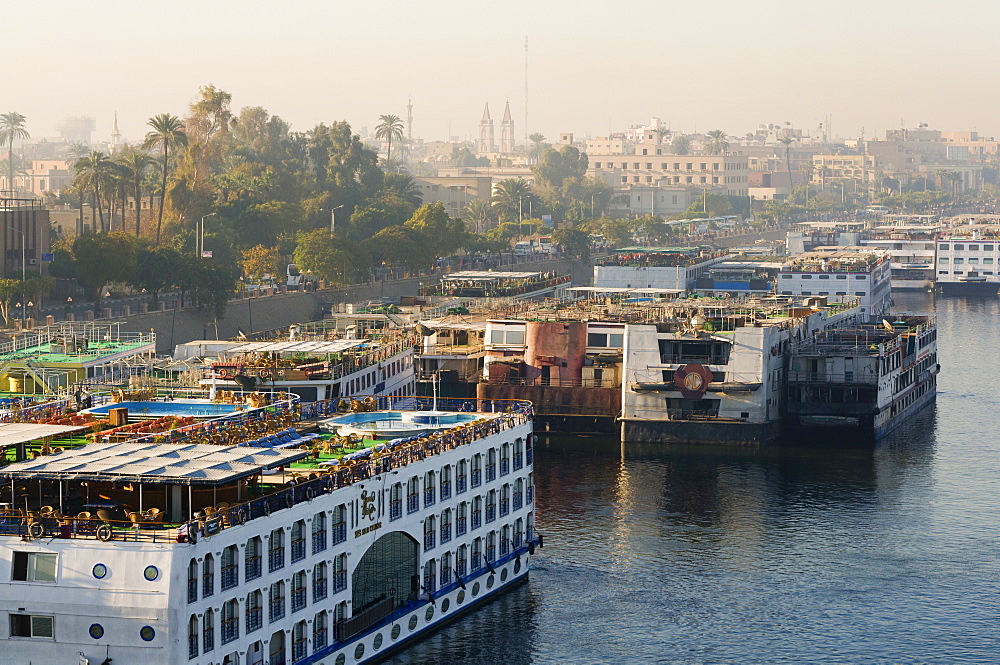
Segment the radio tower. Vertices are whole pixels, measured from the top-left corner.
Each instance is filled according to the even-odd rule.
[[[528,37],[526,34],[524,48],[525,52],[524,65],[525,69],[524,74],[524,145],[528,146]]]
[[[413,108],[412,103],[412,98],[408,96],[407,115],[407,140],[412,142],[412,122],[413,118],[412,111]]]

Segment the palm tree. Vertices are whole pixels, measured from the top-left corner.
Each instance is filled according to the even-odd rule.
[[[174,115],[163,113],[150,118],[147,124],[153,129],[147,134],[141,148],[146,150],[161,146],[163,151],[161,196],[157,223],[155,242],[159,244],[160,240],[167,181],[169,152],[171,147],[179,147],[187,145],[188,140],[182,121]]]
[[[111,188],[114,176],[115,166],[105,153],[98,151],[91,151],[88,155],[77,160],[74,165],[75,174],[74,179],[74,186],[81,192],[88,188],[92,192],[94,204],[98,212],[99,222],[101,233],[105,230],[102,200],[102,194],[106,188]]]
[[[532,198],[531,188],[528,182],[519,178],[508,178],[498,182],[494,188],[492,198],[493,206],[500,219],[511,221],[519,219],[523,209],[523,200]]]
[[[393,193],[414,206],[419,207],[423,203],[421,193],[411,175],[399,173],[387,173],[383,180],[382,191],[388,193]]]
[[[706,133],[710,141],[706,154],[717,155],[725,154],[729,146],[726,133],[722,130],[713,130]]]
[[[403,124],[401,120],[398,116],[392,114],[380,115],[380,124],[375,127],[375,138],[387,141],[387,152],[386,161],[388,162],[391,157],[391,146],[394,139],[399,140],[403,140]]]
[[[117,160],[124,170],[131,184],[135,208],[135,230],[136,238],[140,236],[142,181],[146,170],[156,162],[147,152],[130,147]]]
[[[0,143],[8,143],[9,178],[8,185],[11,190],[14,190],[14,164],[12,148],[15,139],[25,139],[30,137],[28,131],[24,128],[25,116],[17,112],[9,112],[0,115]]]
[[[790,165],[790,145],[795,141],[792,137],[787,135],[777,139],[777,142],[785,146],[785,153],[786,169],[789,180],[789,194],[793,186]]]
[[[533,144],[531,151],[532,156],[536,159],[541,155],[541,145],[545,142],[546,138],[543,134],[536,132],[529,135],[528,138]]]
[[[462,219],[466,226],[467,232],[479,234],[485,232],[489,226],[489,222],[494,219],[494,211],[489,202],[479,198],[476,198],[469,202],[462,210]]]

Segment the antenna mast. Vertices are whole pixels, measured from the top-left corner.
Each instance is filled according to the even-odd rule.
[[[524,65],[524,143],[526,147],[528,144],[528,65],[528,37],[526,34],[524,49],[525,50]]]

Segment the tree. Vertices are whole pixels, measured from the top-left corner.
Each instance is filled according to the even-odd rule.
[[[310,272],[328,282],[347,285],[351,283],[353,274],[359,270],[366,270],[370,264],[370,259],[365,251],[357,244],[340,238],[331,238],[326,229],[317,229],[312,231],[299,233],[296,237],[297,244],[293,257],[295,263],[300,270]]]
[[[533,158],[538,159],[542,153],[543,145],[547,138],[542,134],[537,132],[529,135],[528,140],[532,142],[531,154]]]
[[[449,255],[464,243],[464,228],[461,220],[452,220],[445,209],[443,203],[439,201],[432,204],[426,204],[416,211],[410,219],[405,223],[405,227],[417,230],[425,236],[427,248],[437,257]]]
[[[134,277],[137,257],[135,239],[125,233],[112,232],[103,234],[89,234],[77,236],[73,244],[73,253],[78,282],[83,286],[88,297],[95,303],[95,307],[99,308],[103,289],[109,282],[128,281]]]
[[[361,243],[362,247],[370,254],[373,264],[377,266],[383,263],[393,266],[426,267],[430,265],[436,257],[434,253],[428,246],[428,239],[418,230],[404,226],[393,226],[384,229]]]
[[[407,174],[389,172],[385,174],[383,181],[382,190],[383,193],[392,193],[415,207],[419,206],[423,203],[421,194],[415,182],[411,176]]]
[[[161,146],[163,152],[161,196],[158,215],[155,240],[156,244],[160,242],[164,205],[167,192],[167,181],[169,166],[169,154],[171,148],[186,146],[188,142],[188,138],[184,130],[184,126],[180,119],[173,115],[167,114],[159,114],[149,119],[147,125],[153,128],[147,134],[141,148],[147,150]]]
[[[269,248],[262,245],[257,245],[242,252],[242,259],[240,263],[244,274],[251,282],[264,280],[265,275],[275,276],[281,273],[282,258],[278,247]],[[295,264],[299,265],[297,259]]]
[[[161,291],[178,285],[182,282],[184,273],[187,268],[187,262],[176,248],[165,245],[151,248],[137,252],[136,269],[129,283],[152,294],[151,306],[158,305],[158,296]]]
[[[682,217],[692,219],[706,217],[717,217],[731,214],[733,211],[733,206],[728,195],[709,192],[703,192],[703,194],[693,201]]]
[[[561,188],[564,182],[571,179],[579,180],[583,178],[588,167],[588,159],[586,154],[581,152],[573,146],[563,146],[558,150],[548,148],[542,152],[537,164],[531,167],[537,186],[544,187]]]
[[[553,241],[564,247],[566,251],[579,257],[584,259],[588,259],[590,255],[590,242],[589,235],[583,230],[575,229],[558,229],[553,232]]]
[[[387,141],[387,150],[386,161],[388,162],[391,157],[392,140],[403,140],[403,124],[401,120],[398,116],[391,114],[385,115],[380,115],[380,122],[375,129],[375,138]]]
[[[10,324],[11,314],[10,309],[11,303],[14,299],[20,296],[20,292],[22,281],[15,279],[0,278],[0,315],[2,315],[6,323]]]
[[[141,233],[141,202],[143,178],[146,170],[156,162],[147,152],[130,147],[118,157],[117,161],[123,169],[131,184],[135,208],[135,234],[138,238]]]
[[[486,231],[496,219],[493,209],[489,202],[478,198],[469,202],[462,210],[462,219],[466,226],[466,230],[470,233],[480,234]]]
[[[686,155],[690,152],[691,144],[689,137],[683,134],[679,134],[673,138],[671,142],[671,153],[678,155]]]
[[[450,157],[451,165],[458,167],[489,167],[491,163],[488,157],[477,157],[468,146],[454,146]]]
[[[14,140],[19,139],[25,139],[31,136],[24,127],[26,117],[20,113],[11,111],[0,115],[0,143],[7,143],[8,148],[9,179],[8,184],[10,189],[14,191],[14,180],[15,174],[13,153],[12,148]]]
[[[492,198],[493,206],[497,213],[498,218],[503,221],[521,220],[523,213],[523,201],[531,198],[531,188],[528,182],[519,178],[507,178],[496,183]]]
[[[778,143],[784,144],[785,153],[786,168],[789,180],[789,191],[791,191],[793,184],[790,165],[790,147],[794,140],[791,136],[784,136],[777,139]]]
[[[726,133],[722,130],[713,130],[706,133],[709,139],[709,143],[706,150],[706,154],[715,155],[721,155],[725,154],[729,146]]]
[[[77,160],[74,165],[75,174],[74,179],[74,186],[81,191],[90,190],[93,196],[94,205],[98,212],[100,232],[105,232],[105,227],[102,200],[102,194],[105,189],[111,189],[112,181],[118,166],[109,159],[107,155],[100,151],[91,151],[88,155]]]
[[[373,198],[365,205],[356,208],[347,225],[346,237],[355,242],[360,242],[371,237],[383,229],[390,227],[404,224],[412,215],[416,209],[415,205],[405,200],[392,191],[387,191]]]

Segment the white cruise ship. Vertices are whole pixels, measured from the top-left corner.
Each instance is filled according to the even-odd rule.
[[[342,443],[357,431],[376,436],[365,449],[323,462],[315,448],[292,448],[268,439],[233,445],[206,445],[204,433],[224,434],[226,427],[254,428],[251,412],[199,425],[187,441],[173,435],[169,443],[136,442],[91,444],[0,467],[4,508],[0,541],[0,640],[4,663],[190,665],[354,664],[379,658],[527,577],[530,559],[540,539],[534,532],[532,408],[528,402],[419,400],[369,396],[360,411],[336,414],[329,425],[341,428]],[[341,402],[304,404],[302,416],[313,417],[343,407]],[[128,522],[117,521],[112,512],[126,507]]]

